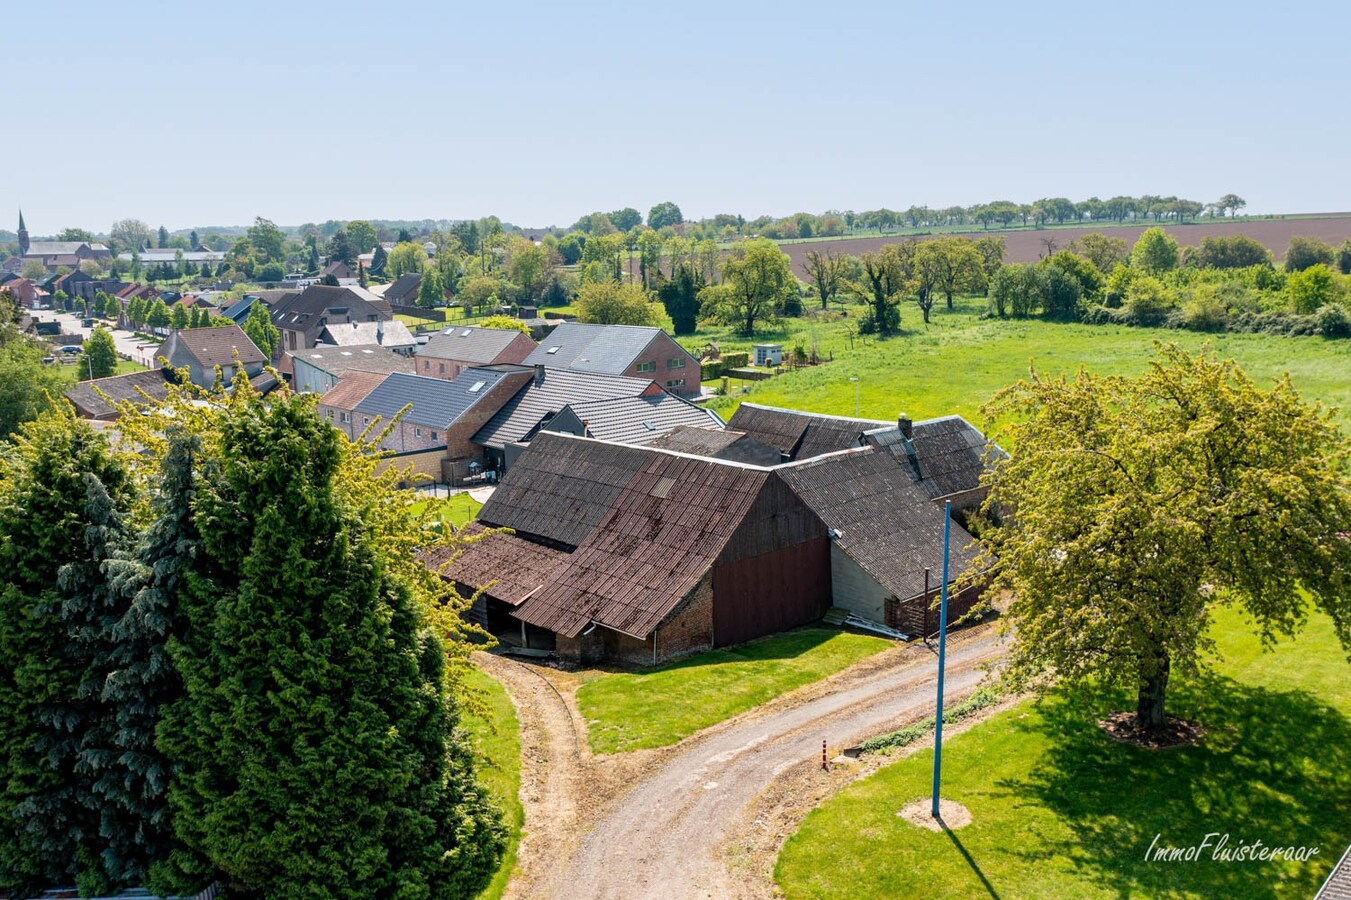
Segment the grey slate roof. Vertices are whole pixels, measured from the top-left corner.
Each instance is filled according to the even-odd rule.
[[[35,241],[30,243],[26,257],[64,255],[72,255],[77,253],[81,248],[87,246],[91,251],[109,253],[108,248],[101,243],[82,241]]]
[[[382,295],[385,299],[393,304],[408,306],[412,305],[410,301],[416,297],[419,290],[422,277],[420,273],[405,273],[388,285]]]
[[[1332,870],[1317,894],[1314,900],[1351,900],[1351,846],[1346,851]]]
[[[506,444],[528,438],[547,415],[555,414],[567,405],[589,401],[639,396],[653,388],[654,383],[646,379],[551,369],[547,369],[542,380],[537,379],[529,383],[506,403],[472,438],[472,442],[499,450]],[[493,367],[520,371],[520,367]]]
[[[642,326],[600,325],[566,322],[557,327],[525,361],[527,365],[541,364],[553,368],[568,368],[578,371],[615,374],[623,373],[635,362],[653,340],[663,333],[659,328]]]
[[[320,342],[343,347],[374,345],[393,348],[408,348],[415,347],[417,342],[405,324],[397,320],[375,322],[333,323],[326,325],[321,333]]]
[[[505,374],[484,369],[470,369],[452,381],[401,373],[393,373],[356,405],[356,411],[365,415],[380,416],[387,422],[407,405],[413,404],[403,421],[444,429],[480,401]]]
[[[472,364],[492,364],[497,358],[521,333],[515,330],[466,326],[444,328],[430,337],[426,345],[417,350],[417,355],[440,359],[456,360]]]
[[[931,569],[930,585],[941,585],[944,512],[933,504],[928,494],[889,453],[869,448],[836,453],[775,469],[834,533],[835,545],[899,600],[906,600],[924,593],[924,568]],[[950,577],[957,577],[976,557],[974,549],[967,549],[972,537],[956,522],[952,523]]]
[[[714,413],[669,394],[663,393],[650,397],[628,397],[573,403],[566,407],[578,420],[586,423],[589,434],[597,439],[627,444],[644,444],[676,428],[682,427],[719,432],[725,427],[723,421]]]
[[[273,323],[281,327],[300,330],[315,326],[329,308],[346,307],[358,321],[364,321],[369,314],[376,314],[384,318],[389,318],[369,301],[379,300],[360,288],[338,287],[314,284],[299,293],[283,297],[272,306]]]
[[[411,359],[380,346],[355,346],[345,347],[323,346],[312,349],[293,351],[292,357],[333,375],[340,375],[352,369],[378,373],[405,372],[410,374],[414,373],[414,363]]]

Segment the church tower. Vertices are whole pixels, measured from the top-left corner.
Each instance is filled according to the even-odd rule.
[[[30,241],[28,232],[26,228],[21,209],[19,212],[19,220],[17,237],[20,249],[20,256],[26,256],[30,246]]]

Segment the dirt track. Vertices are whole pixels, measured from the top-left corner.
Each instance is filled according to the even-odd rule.
[[[854,742],[933,713],[936,666],[933,652],[921,644],[901,647],[709,729],[665,750],[594,758],[576,737],[582,723],[567,697],[567,676],[497,659],[484,667],[505,682],[521,713],[523,732],[523,797],[526,807],[526,833],[509,897],[602,898],[757,897],[769,894],[764,860],[736,863],[729,846],[750,830],[752,812],[776,783],[799,782],[796,788],[827,788],[834,777],[820,771],[821,741],[827,740],[832,756]],[[1000,650],[993,627],[985,626],[952,636],[945,693],[949,700],[969,692],[984,676],[983,665],[997,659]],[[564,681],[561,694],[545,684],[545,677]],[[772,852],[777,842],[760,840],[763,851]]]

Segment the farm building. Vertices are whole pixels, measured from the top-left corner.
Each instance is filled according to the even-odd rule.
[[[508,363],[522,363],[538,346],[534,340],[522,332],[514,329],[484,328],[474,326],[458,326],[444,329],[431,336],[427,343],[417,350],[417,375],[453,379],[468,367]]]
[[[552,369],[568,369],[579,372],[650,379],[679,397],[695,397],[701,390],[701,363],[660,328],[643,326],[605,325],[566,322],[555,329],[524,361],[527,365],[542,365]]]
[[[333,388],[352,370],[385,374],[396,372],[414,373],[414,363],[408,357],[378,345],[357,345],[348,347],[321,346],[310,350],[299,350],[292,354],[292,389],[297,392],[323,393]]]
[[[732,644],[819,619],[833,605],[862,620],[912,636],[931,633],[936,625],[928,606],[941,588],[943,501],[978,493],[980,471],[967,468],[969,425],[938,419],[923,453],[915,449],[915,430],[904,417],[892,426],[858,420],[797,424],[819,446],[845,443],[809,457],[785,462],[782,450],[744,432],[682,426],[639,445],[541,431],[522,449],[473,529],[512,528],[513,534],[489,533],[469,545],[459,557],[427,560],[466,592],[487,585],[473,615],[505,640],[581,661],[615,660],[646,665],[704,649]],[[973,561],[970,535],[953,522],[953,579]],[[951,598],[950,615],[960,618],[979,598],[978,588],[966,588]],[[771,431],[765,415],[761,433],[801,449],[803,436]]]

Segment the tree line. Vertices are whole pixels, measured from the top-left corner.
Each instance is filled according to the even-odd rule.
[[[160,894],[185,895],[217,882],[232,896],[472,896],[495,871],[505,843],[500,813],[485,795],[459,721],[468,644],[460,615],[466,603],[414,557],[417,549],[450,539],[426,526],[396,489],[397,472],[377,474],[377,456],[344,438],[316,413],[313,399],[282,392],[263,401],[241,375],[228,393],[177,386],[164,406],[141,414],[126,404],[115,445],[61,403],[23,424],[0,450],[0,813],[0,892],[17,897],[76,883],[86,895],[142,885]]]

